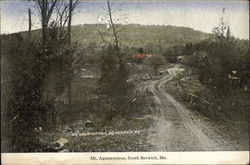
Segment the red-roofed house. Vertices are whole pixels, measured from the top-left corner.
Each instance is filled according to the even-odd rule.
[[[133,57],[136,63],[142,63],[145,57],[145,54],[143,53],[137,53],[139,54],[135,54]]]

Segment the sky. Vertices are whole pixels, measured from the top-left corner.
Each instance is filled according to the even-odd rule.
[[[111,6],[114,11],[113,16],[116,23],[128,24],[132,23],[148,25],[170,25],[188,27],[204,32],[211,33],[212,29],[219,24],[219,20],[222,15],[222,9],[225,8],[225,17],[228,21],[230,25],[232,35],[238,38],[245,39],[249,39],[249,5],[248,1],[194,1],[182,1],[111,1]],[[28,28],[28,8],[31,8],[32,12],[32,21],[33,19],[32,28],[35,29],[40,28],[39,17],[34,2],[22,1],[1,1],[1,34],[8,33],[12,33],[22,31],[26,31]],[[107,19],[108,17],[106,11],[107,5],[105,1],[81,1],[77,8],[76,8],[72,23],[73,25],[86,24],[107,23]]]

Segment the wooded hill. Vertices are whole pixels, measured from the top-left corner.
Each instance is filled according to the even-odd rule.
[[[208,38],[209,34],[194,30],[195,29],[184,27],[179,27],[168,25],[169,26],[153,25],[144,25],[134,24],[124,25],[118,24],[116,27],[120,40],[121,44],[125,46],[134,47],[157,45],[161,45],[165,47],[180,44],[185,44],[189,42],[195,43]],[[84,25],[78,25],[72,27],[72,31],[73,35],[72,36],[74,40],[80,43],[84,43],[86,44],[92,42],[98,43],[102,43],[103,41],[101,37],[100,32],[105,36],[105,34],[109,33],[110,28],[107,28],[107,26],[102,24],[86,24]]]
[[[170,25],[165,26],[159,25],[144,25],[134,24],[124,25],[118,24],[120,25],[116,25],[117,32],[122,46],[135,47],[153,47],[157,45],[162,48],[166,48],[175,45],[183,45],[190,42],[195,43],[203,40],[208,38],[209,34],[186,27],[178,27]],[[112,38],[108,38],[105,36],[110,36],[110,28],[107,28],[107,25],[101,24],[86,24],[80,25],[72,26],[72,40],[77,42],[81,45],[89,45],[89,43],[96,43],[97,45],[105,43],[102,38],[100,34],[101,33],[108,42]],[[37,35],[40,35],[40,29],[38,30],[33,30],[33,38],[37,38]],[[21,32],[21,34],[26,35],[26,32]],[[2,36],[9,36],[7,35],[0,35]],[[6,38],[4,37],[3,39],[8,39],[8,37]]]

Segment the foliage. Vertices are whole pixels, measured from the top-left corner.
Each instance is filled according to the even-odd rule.
[[[114,112],[120,113],[121,114],[126,108],[127,110],[127,102],[129,95],[129,91],[131,91],[132,87],[127,81],[128,77],[129,71],[127,67],[124,63],[120,63],[120,62],[117,56],[117,51],[115,47],[109,46],[108,48],[103,50],[101,53],[102,53],[101,64],[101,75],[98,81],[98,93],[101,95],[105,95],[106,97],[106,114],[108,119],[111,120],[114,114]]]
[[[154,69],[154,74],[157,75],[157,71],[160,66],[166,63],[164,57],[159,55],[153,55],[149,57],[148,56],[147,62],[151,67],[152,65],[153,71]]]
[[[246,68],[249,67],[249,41],[240,40],[233,37],[230,32],[230,26],[222,15],[220,22],[218,26],[214,28],[213,33],[210,38],[199,43],[194,45],[189,46],[189,51],[190,57],[187,58],[187,65],[196,68],[199,75],[199,78],[202,83],[209,88],[224,95],[229,95],[233,88],[242,87],[240,88],[247,86],[247,78],[249,73]],[[225,9],[223,9],[223,14],[224,16]]]
[[[177,45],[175,45],[166,49],[165,50],[163,53],[163,55],[166,59],[168,62],[173,63],[177,63],[177,61],[178,57],[183,55],[184,51],[183,48],[184,50],[183,46]]]
[[[236,39],[232,36],[231,37],[230,26],[224,18],[225,9],[223,9],[223,14],[220,20],[219,25],[214,28],[213,33],[209,38],[199,43],[186,45],[183,50],[183,54],[186,53],[185,63],[192,68],[196,68],[197,72],[199,75],[199,80],[208,88],[220,93],[224,95],[230,95],[231,89],[238,87],[243,87],[247,85],[247,79],[248,73],[247,69],[249,61],[248,54],[249,56],[249,41],[247,41]]]
[[[192,55],[186,56],[185,63],[191,67],[196,69],[199,76],[200,81],[206,86],[213,90],[221,92],[224,94],[228,93],[232,87],[243,86],[247,85],[247,72],[246,70],[249,59],[247,58],[249,50],[248,46],[248,42],[242,41],[237,40],[232,38],[229,39],[225,38],[219,38],[213,39],[206,40],[192,47],[193,51]]]
[[[37,146],[36,137],[40,134],[36,131],[39,127],[44,130],[55,128],[55,112],[53,108],[53,105],[57,96],[63,92],[65,84],[70,80],[67,74],[67,66],[69,62],[69,53],[73,53],[75,49],[74,44],[71,47],[65,46],[66,40],[66,36],[62,34],[56,26],[52,23],[47,30],[47,43],[48,45],[45,49],[41,42],[37,40],[32,40],[23,34],[1,35],[2,61],[5,65],[1,68],[4,74],[2,85],[6,94],[4,98],[3,122],[5,123],[3,129],[5,139],[10,143],[9,149],[15,151],[34,151]]]
[[[18,151],[29,151],[33,150],[34,145],[36,136],[35,135],[34,128],[42,125],[42,119],[44,118],[45,110],[42,104],[43,83],[47,66],[46,59],[42,58],[40,49],[38,45],[29,41],[24,38],[19,34],[15,34],[10,37],[8,36],[4,36],[5,42],[2,46],[3,50],[2,55],[5,64],[2,70],[4,74],[3,78],[3,82],[1,83],[5,90],[4,92],[9,93],[5,97],[5,105],[3,114],[5,115],[3,118],[6,127],[4,127],[4,137],[10,141],[11,145],[11,150]]]

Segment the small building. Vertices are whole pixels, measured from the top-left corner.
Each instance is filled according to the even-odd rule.
[[[145,57],[145,54],[143,53],[139,53],[133,56],[133,57],[136,63],[138,63],[138,64],[143,62]]]
[[[138,53],[134,55],[133,54],[133,58],[135,62],[135,63],[139,64],[143,63],[143,62],[145,58],[146,57],[144,53],[143,48],[139,48],[138,51]]]

